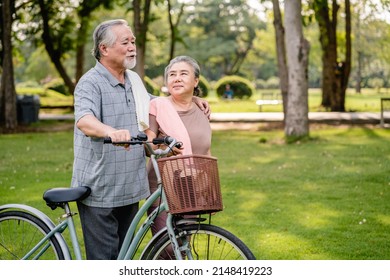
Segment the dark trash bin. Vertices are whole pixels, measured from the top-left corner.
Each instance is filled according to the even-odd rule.
[[[17,118],[19,123],[28,124],[39,121],[39,114],[40,104],[39,95],[17,95]]]

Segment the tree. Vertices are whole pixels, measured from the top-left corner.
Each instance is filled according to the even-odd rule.
[[[77,34],[76,45],[76,64],[75,83],[79,80],[84,73],[84,59],[85,47],[87,40],[88,36],[87,36],[90,29],[90,23],[92,14],[95,10],[101,6],[110,11],[113,7],[114,1],[108,0],[85,0],[80,2],[80,6],[77,9],[77,13],[79,21],[79,26]]]
[[[385,82],[390,78],[384,73],[389,73],[389,53],[386,47],[389,43],[389,24],[385,20],[380,18],[384,10],[389,9],[390,2],[370,0],[363,0],[354,3],[352,7],[353,15],[353,34],[354,66],[354,75],[355,79],[354,84],[356,92],[360,93],[362,87],[368,86],[370,82],[370,78],[376,78],[383,79],[385,87],[389,84]]]
[[[102,6],[106,9],[111,9],[116,2],[108,0],[82,0],[74,2],[70,2],[66,0],[31,0],[26,2],[21,12],[21,18],[19,22],[23,27],[19,28],[31,42],[35,40],[35,44],[44,46],[49,57],[67,87],[69,92],[73,94],[74,88],[76,83],[83,73],[84,69],[84,47],[88,38],[87,34],[90,30],[90,24],[93,12],[97,9]],[[65,66],[65,62],[69,61],[70,53],[71,57],[75,57],[75,63],[76,67],[70,68]]]
[[[68,89],[72,95],[75,87],[75,83],[67,72],[63,64],[62,60],[66,52],[72,49],[72,41],[71,37],[72,33],[71,31],[74,27],[74,24],[69,16],[62,19],[56,18],[57,10],[57,4],[62,4],[55,0],[46,1],[42,0],[38,0],[38,2],[42,19],[42,39],[45,45],[46,50],[49,56]],[[54,20],[58,21],[54,25]]]
[[[133,6],[134,30],[136,39],[137,49],[137,64],[135,70],[140,76],[143,79],[145,75],[145,69],[144,71],[145,62],[145,58],[147,42],[147,35],[150,21],[151,11],[151,0],[132,0]]]
[[[287,112],[288,96],[288,74],[286,57],[285,34],[285,29],[284,29],[282,17],[279,4],[279,0],[272,0],[273,8],[274,20],[273,22],[275,30],[275,35],[277,55],[278,69],[279,70],[280,86],[283,102],[283,106],[284,116]]]
[[[76,83],[83,73],[84,57],[84,47],[86,43],[87,34],[89,30],[92,12],[101,6],[107,9],[111,9],[114,1],[106,0],[102,1],[98,0],[88,0],[80,1],[76,7],[70,7],[67,0],[64,4],[59,1],[49,0],[51,1],[38,0],[43,27],[42,38],[49,56],[54,64],[61,77],[68,88],[70,93],[73,94]],[[63,61],[65,55],[76,48],[76,64],[75,79],[72,79],[66,70]],[[67,9],[60,9],[60,7],[67,7]],[[76,12],[77,17],[73,16]]]
[[[168,19],[170,28],[170,45],[169,58],[168,63],[174,56],[175,50],[175,46],[176,42],[183,42],[182,38],[179,35],[179,31],[178,27],[180,22],[180,20],[184,12],[185,3],[180,3],[179,12],[177,13],[176,22],[174,22],[173,14],[175,13],[172,7],[172,5],[171,0],[167,0]]]
[[[190,37],[186,41],[189,46],[193,46],[192,53],[200,62],[205,70],[218,67],[219,72],[225,75],[234,75],[239,73],[242,65],[253,46],[253,42],[256,36],[256,29],[262,28],[262,22],[253,12],[250,6],[243,0],[218,1],[208,0],[202,0],[195,4],[192,11],[187,17],[187,22],[192,28]],[[216,68],[211,71],[215,72]]]
[[[285,36],[288,73],[288,93],[287,114],[285,117],[285,134],[288,139],[294,140],[303,138],[309,135],[308,106],[308,80],[307,75],[308,61],[309,45],[308,41],[304,38],[302,28],[301,5],[301,0],[290,0],[285,2],[285,24],[286,32]]]
[[[3,0],[1,5],[2,33],[2,41],[1,39],[2,47],[2,67],[3,71],[1,76],[0,97],[0,123],[8,130],[12,130],[16,128],[17,124],[16,97],[14,78],[14,74],[12,58],[12,15],[15,10],[14,1],[10,0]]]
[[[338,56],[337,30],[339,5],[336,0],[331,1],[331,8],[329,8],[327,0],[313,0],[311,3],[311,7],[313,8],[320,32],[320,39],[322,50],[322,62],[323,66],[322,83],[322,105],[326,108],[330,108],[331,111],[345,111],[345,95],[351,67],[351,23],[350,4],[349,0],[345,0],[345,43],[345,58],[340,60]]]

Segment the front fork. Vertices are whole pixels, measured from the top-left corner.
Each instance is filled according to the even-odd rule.
[[[183,260],[185,257],[189,260],[194,260],[193,252],[191,244],[191,238],[195,238],[186,234],[188,233],[179,227],[175,227],[176,222],[171,214],[168,214],[167,223],[167,231],[175,254],[176,260]],[[198,217],[196,218],[185,218],[178,221],[178,224],[198,224],[205,221],[205,218]]]

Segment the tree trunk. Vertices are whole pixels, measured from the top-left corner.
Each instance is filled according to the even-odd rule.
[[[12,12],[13,8],[11,7],[11,3],[15,3],[10,0],[3,0],[2,7],[2,40],[3,54],[2,65],[3,71],[1,76],[0,99],[0,123],[4,126],[6,130],[12,130],[16,128],[17,124],[16,94],[15,90],[13,65],[12,58]]]
[[[171,59],[173,59],[175,50],[176,31],[175,26],[173,22],[171,11],[171,1],[169,0],[167,1],[168,17],[168,18],[170,30],[170,48],[169,53],[168,64]]]
[[[361,93],[362,69],[362,53],[360,43],[361,45],[360,34],[361,30],[360,29],[360,24],[361,20],[360,19],[361,15],[360,14],[360,9],[357,13],[356,18],[356,32],[355,30],[356,38],[356,49],[357,57],[356,76],[356,82],[355,89],[356,93]]]
[[[351,23],[350,4],[349,0],[345,0],[346,28],[346,58],[342,61],[338,61],[337,44],[337,39],[336,35],[337,29],[337,15],[340,7],[337,3],[337,0],[332,0],[331,18],[327,0],[316,0],[312,5],[314,9],[320,32],[320,40],[323,53],[322,56],[323,69],[322,84],[322,92],[323,96],[321,105],[326,108],[334,111],[345,112],[345,97],[351,66]]]
[[[88,34],[90,26],[91,18],[92,13],[101,6],[108,10],[112,9],[112,4],[110,0],[96,0],[92,1],[92,0],[86,1],[81,1],[80,5],[77,9],[77,13],[79,21],[79,27],[77,31],[76,48],[76,62],[75,85],[77,83],[84,73],[85,48],[86,44],[88,40]]]
[[[362,74],[362,54],[359,50],[357,53],[357,59],[356,76],[356,80],[355,91],[360,94],[361,92]]]
[[[282,95],[284,116],[286,116],[287,112],[288,97],[287,92],[288,94],[288,75],[286,57],[285,35],[285,31],[283,25],[282,16],[280,11],[279,0],[272,0],[273,8],[274,19],[273,23],[275,30],[275,35],[277,55],[278,68],[280,81],[280,88]]]
[[[320,33],[320,40],[322,51],[322,62],[323,66],[322,77],[322,100],[321,105],[328,110],[332,105],[332,100],[337,90],[336,72],[337,68],[337,43],[336,38],[337,14],[338,6],[333,6],[332,13],[332,17],[331,19],[327,0],[316,0],[313,6]]]
[[[76,65],[75,80],[75,84],[77,84],[79,80],[82,76],[84,73],[84,63],[85,57],[84,53],[85,49],[85,39],[87,34],[87,30],[89,26],[87,18],[84,18],[80,16],[80,27],[77,33],[76,52]],[[75,96],[72,93],[73,97]]]
[[[340,111],[344,112],[345,110],[345,102],[346,92],[348,87],[348,83],[351,70],[352,52],[351,28],[351,13],[350,2],[349,0],[345,0],[345,29],[346,43],[345,50],[346,48],[345,60],[343,63],[343,68],[341,80],[340,103],[338,106],[340,109]]]
[[[68,89],[71,94],[74,94],[75,84],[69,76],[66,71],[61,61],[62,50],[55,48],[53,44],[53,39],[50,33],[49,18],[49,13],[46,8],[45,1],[39,0],[39,4],[43,23],[42,39],[45,45],[46,50],[53,63]]]
[[[80,25],[79,29],[77,33],[76,52],[76,67],[75,80],[75,84],[78,84],[77,83],[84,73],[84,64],[85,54],[84,56],[86,38],[89,25],[88,22],[89,18],[87,16],[86,18],[79,16],[80,20]]]
[[[143,8],[142,9],[141,4],[142,0],[133,0],[134,20],[134,32],[137,39],[136,41],[137,45],[137,64],[135,70],[140,76],[143,79],[145,75],[145,58],[146,52],[147,36],[149,21],[150,12],[151,0],[145,0]]]
[[[170,0],[167,1],[168,7],[167,5],[168,11],[168,18],[170,29],[170,47],[168,64],[171,59],[173,59],[175,53],[175,49],[176,43],[177,42],[179,38],[179,33],[178,35],[179,30],[178,27],[180,23],[181,18],[184,12],[185,3],[181,3],[180,6],[180,10],[177,17],[176,22],[174,23],[171,11],[172,11],[172,7],[171,2]]]
[[[285,2],[285,14],[286,40],[287,44],[286,47],[288,74],[288,95],[287,114],[285,120],[285,134],[287,138],[294,139],[298,139],[303,138],[309,135],[308,104],[308,79],[307,75],[308,67],[308,58],[310,46],[307,40],[303,37],[301,11],[301,0],[290,0]]]

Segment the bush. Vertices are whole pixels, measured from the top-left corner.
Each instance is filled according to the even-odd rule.
[[[248,79],[239,76],[235,76],[233,75],[231,76],[226,76],[217,81],[215,85],[215,89],[218,97],[223,97],[226,85],[229,84],[234,93],[234,98],[243,99],[250,98],[255,91],[255,90],[252,84]]]
[[[372,88],[376,89],[377,93],[379,93],[380,92],[380,88],[383,87],[384,83],[384,80],[380,78],[372,78],[368,80],[368,86]]]
[[[267,80],[266,84],[266,88],[269,89],[279,89],[280,87],[280,81],[279,77],[271,77]]]
[[[267,82],[265,80],[261,79],[258,79],[255,81],[255,85],[256,89],[263,89],[267,88]]]
[[[49,89],[53,90],[65,95],[70,95],[68,91],[68,89],[65,85],[64,81],[60,78],[55,78],[45,84],[44,87],[46,90]]]
[[[201,98],[202,97],[207,97],[210,90],[210,85],[205,77],[201,75],[200,78],[199,82],[199,86],[202,92]]]
[[[17,84],[16,86],[22,88],[36,88],[40,86],[38,82],[34,81],[27,81],[18,83]]]
[[[145,85],[147,92],[153,95],[158,96],[160,95],[160,89],[158,85],[152,80],[149,77],[145,76],[144,79]]]

